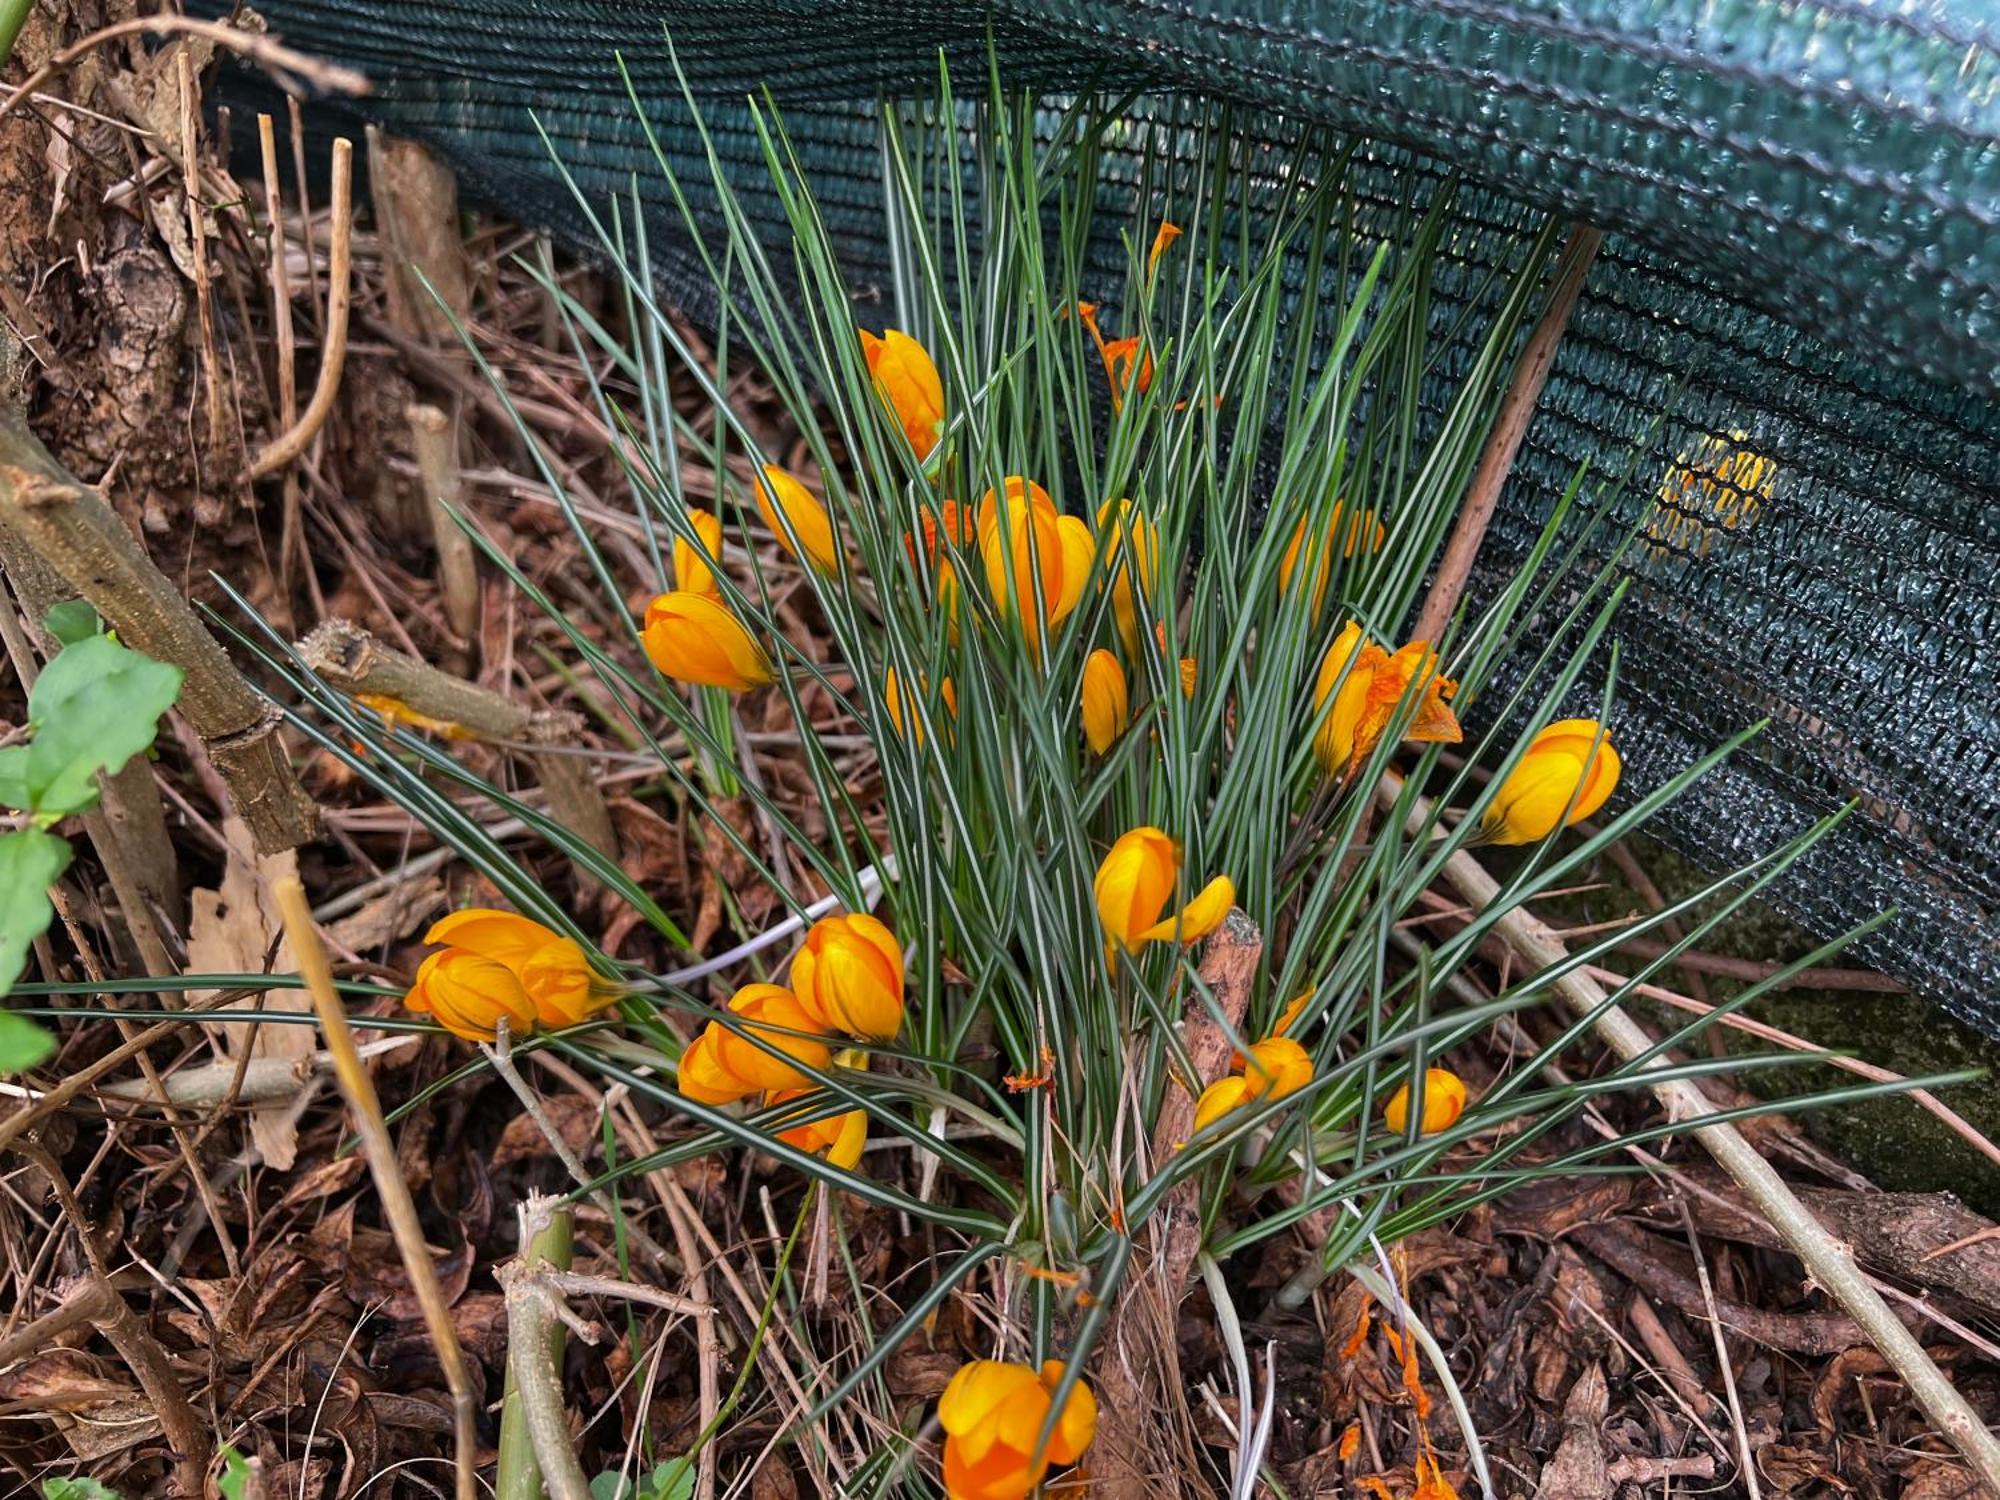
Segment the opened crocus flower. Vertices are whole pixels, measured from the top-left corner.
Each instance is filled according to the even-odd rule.
[[[1558,720],[1539,731],[1493,795],[1480,823],[1480,841],[1497,844],[1537,843],[1561,827],[1573,825],[1598,811],[1616,788],[1623,764],[1598,721],[1587,719]]]
[[[1288,594],[1303,554],[1308,552],[1313,574],[1312,615],[1320,614],[1330,582],[1334,556],[1352,561],[1358,551],[1379,552],[1386,538],[1386,531],[1372,511],[1358,510],[1343,524],[1345,502],[1336,502],[1325,528],[1319,536],[1308,541],[1308,521],[1302,520],[1295,529],[1280,565],[1280,595]]]
[[[563,1027],[577,1024],[614,998],[609,988],[597,982],[579,944],[518,913],[471,907],[440,919],[425,936],[425,943],[446,945],[425,961],[405,1002],[413,1010],[432,1015],[458,1035],[475,1040],[493,1040],[498,1019],[505,1015],[511,1034],[524,1035],[536,1025]]]
[[[1109,650],[1098,648],[1085,660],[1081,686],[1081,715],[1086,741],[1094,754],[1104,755],[1129,724],[1129,697],[1126,673]]]
[[[692,509],[686,514],[694,539],[676,536],[673,543],[673,560],[675,583],[680,590],[709,595],[717,594],[714,570],[722,556],[723,532],[719,518],[706,510]]]
[[[1119,837],[1101,863],[1094,881],[1095,900],[1102,923],[1113,945],[1130,953],[1153,941],[1194,942],[1215,929],[1227,915],[1235,900],[1234,882],[1227,876],[1216,876],[1179,911],[1167,912],[1180,878],[1181,847],[1159,829],[1143,825]]]
[[[728,1010],[744,1024],[745,1036],[715,1020],[683,1051],[676,1083],[682,1095],[709,1104],[730,1104],[759,1093],[812,1087],[812,1079],[802,1068],[824,1071],[832,1051],[819,1035],[825,1028],[819,1018],[786,989],[771,983],[752,983],[738,990],[728,1003]],[[752,1035],[775,1051],[767,1051],[750,1039]]]
[[[807,561],[823,573],[834,574],[839,570],[839,551],[831,518],[823,505],[799,479],[774,464],[762,468],[762,482],[755,488],[756,502],[761,515],[786,551]],[[796,537],[788,536],[779,516],[780,509]]]
[[[886,329],[880,337],[864,330],[859,335],[866,361],[878,393],[899,423],[919,461],[929,457],[938,440],[944,424],[944,396],[940,376],[933,361],[919,342],[900,330]]]
[[[1088,526],[1078,518],[1059,513],[1043,488],[1016,475],[1005,480],[1004,497],[989,490],[978,507],[978,539],[991,597],[1004,618],[1019,613],[1025,638],[1032,649],[1039,645],[1039,623],[1056,624],[1073,611],[1080,600],[1092,566],[1096,546]],[[1036,620],[1038,588],[1040,623]]]
[[[1149,390],[1154,374],[1154,365],[1150,352],[1143,349],[1141,339],[1135,336],[1106,340],[1097,320],[1097,305],[1089,302],[1077,302],[1077,315],[1088,331],[1105,367],[1114,413],[1122,411],[1124,399],[1136,381],[1136,389],[1142,394]]]
[[[656,597],[647,608],[642,638],[647,657],[662,674],[679,680],[739,692],[771,683],[775,679],[770,661],[746,628],[718,599],[710,595],[681,589]]]
[[[867,913],[851,913],[822,919],[814,924],[790,967],[793,991],[819,1024],[868,1040],[886,1042],[899,1034],[904,1016],[904,970],[901,949],[889,927]]]
[[[855,1109],[777,1131],[778,1138],[803,1151],[822,1156],[830,1165],[843,1170],[852,1169],[860,1160],[867,1136],[867,1113],[862,1109]],[[822,1095],[824,1090],[791,1089],[772,1092],[766,1096],[766,1104],[778,1104],[796,1099],[813,1100]],[[866,1068],[866,1054],[856,1049],[845,1049],[833,1057],[834,1065],[845,1068]]]
[[[1080,1379],[1073,1385],[1038,1461],[1034,1458],[1065,1368],[1053,1360],[1039,1368],[1011,1362],[984,1360],[965,1364],[955,1373],[939,1400],[938,1419],[945,1432],[943,1477],[948,1500],[1024,1500],[1052,1466],[1076,1463],[1093,1440],[1097,1421],[1097,1403],[1087,1383]]]
[[[1197,1101],[1193,1127],[1196,1133],[1234,1110],[1268,1099],[1275,1100],[1290,1096],[1311,1081],[1315,1071],[1310,1057],[1296,1041],[1276,1034],[1251,1046],[1248,1055],[1237,1054],[1238,1072],[1208,1085]]]
[[[895,669],[891,667],[886,671],[884,679],[884,706],[891,724],[898,736],[904,735],[905,731],[900,685]],[[939,683],[939,697],[946,711],[952,718],[956,718],[957,708],[955,688],[951,677],[944,677]],[[926,738],[921,715],[916,715],[912,724],[915,746],[920,750],[923,746]]]
[[[1151,595],[1156,578],[1159,543],[1157,530],[1139,507],[1126,498],[1106,502],[1099,510],[1096,520],[1100,551],[1102,586],[1110,591],[1118,632],[1127,652],[1136,656],[1140,640],[1140,622],[1136,589]]]
[[[1438,674],[1436,653],[1424,641],[1411,642],[1392,655],[1365,637],[1360,625],[1350,621],[1330,647],[1319,670],[1314,699],[1315,709],[1325,711],[1315,736],[1315,754],[1329,776],[1350,776],[1369,756],[1383,733],[1390,727],[1408,696],[1414,701],[1413,716],[1402,738],[1409,742],[1458,744],[1463,734],[1445,700],[1456,690],[1456,684]]]
[[[1430,1135],[1449,1129],[1460,1117],[1466,1105],[1468,1094],[1465,1084],[1457,1075],[1443,1068],[1428,1068],[1424,1076],[1422,1113],[1419,1134]],[[1397,1089],[1384,1109],[1384,1122],[1390,1132],[1402,1135],[1408,1127],[1412,1092],[1407,1083]]]

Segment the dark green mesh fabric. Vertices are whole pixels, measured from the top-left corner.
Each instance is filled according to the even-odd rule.
[[[1853,798],[1860,812],[1776,888],[1778,901],[1810,928],[1829,934],[1892,906],[1903,915],[1862,941],[1860,953],[1995,1034],[2000,1024],[2000,413],[2000,64],[1985,7],[1966,0],[1647,0],[1245,0],[1057,0],[1049,5],[741,0],[663,6],[614,0],[259,0],[288,43],[362,67],[377,85],[368,113],[449,153],[470,190],[513,215],[581,237],[582,220],[529,119],[538,113],[585,192],[606,195],[652,167],[611,59],[621,51],[685,176],[702,179],[663,38],[669,24],[739,188],[776,245],[784,233],[738,98],[766,84],[778,95],[863,294],[881,277],[879,164],[868,100],[922,89],[943,46],[961,79],[983,76],[989,24],[1010,81],[1058,90],[1108,81],[1231,100],[1278,161],[1304,121],[1367,138],[1356,178],[1366,212],[1385,227],[1415,180],[1461,176],[1464,222],[1439,273],[1438,328],[1451,328],[1491,263],[1549,210],[1587,218],[1609,232],[1497,519],[1476,589],[1502,579],[1581,462],[1628,478],[1604,503],[1645,535],[1624,563],[1635,584],[1618,626],[1624,669],[1614,725],[1633,791],[1656,784],[1734,730],[1768,716],[1771,732],[1666,814],[1662,834],[1711,870],[1737,865]],[[661,218],[651,240],[664,283],[702,313],[702,277],[677,224]]]

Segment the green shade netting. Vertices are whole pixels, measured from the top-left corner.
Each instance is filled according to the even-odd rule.
[[[263,0],[257,7],[289,44],[362,68],[376,91],[353,108],[444,150],[477,197],[585,245],[593,238],[534,125],[537,116],[584,193],[602,202],[647,178],[658,276],[700,318],[713,297],[649,155],[613,59],[621,53],[680,173],[707,180],[665,40],[668,28],[752,221],[780,248],[786,235],[742,96],[768,86],[782,107],[860,296],[880,296],[887,276],[874,100],[924,91],[944,50],[960,80],[985,77],[990,35],[1007,82],[1056,92],[1104,86],[1226,101],[1277,172],[1308,126],[1360,138],[1351,175],[1362,229],[1391,235],[1406,205],[1457,179],[1459,216],[1437,273],[1436,330],[1464,330],[1435,375],[1450,380],[1481,323],[1464,317],[1550,212],[1587,220],[1608,232],[1488,540],[1474,601],[1502,583],[1581,464],[1592,465],[1603,541],[1636,524],[1614,726],[1632,792],[1657,784],[1736,729],[1769,717],[1770,731],[1669,809],[1656,831],[1701,866],[1734,867],[1851,800],[1859,811],[1779,882],[1777,901],[1808,928],[1828,935],[1893,906],[1901,915],[1859,941],[1860,955],[2000,1035],[2000,418],[2000,68],[1992,9],[1973,3],[1404,0],[1238,4],[1071,0],[1046,5],[722,0],[676,6],[602,0]]]

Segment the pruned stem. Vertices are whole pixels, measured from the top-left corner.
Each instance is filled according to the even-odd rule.
[[[506,1372],[495,1482],[496,1500],[541,1500],[543,1493],[541,1475],[518,1383],[511,1347]],[[532,1194],[520,1208],[521,1246],[518,1265],[524,1272],[533,1273],[545,1267],[566,1270],[571,1263],[573,1216],[569,1210],[541,1194]],[[559,1324],[551,1332],[559,1369],[562,1330]]]
[[[508,1319],[508,1407],[503,1419],[517,1410],[543,1481],[554,1500],[590,1500],[589,1486],[575,1454],[561,1393],[561,1361],[566,1329],[558,1294],[527,1255],[500,1270]],[[536,1195],[521,1207],[522,1239],[531,1248],[545,1235],[560,1235],[567,1262],[567,1210],[556,1209],[554,1200]],[[524,1500],[530,1492],[516,1479],[514,1492],[501,1488],[498,1500]],[[566,1224],[559,1232],[554,1225],[558,1212]]]
[[[447,621],[455,634],[470,641],[478,630],[480,607],[479,582],[473,541],[451,514],[459,499],[460,480],[452,423],[441,409],[427,404],[415,404],[406,409],[426,509],[438,555],[439,582]]]

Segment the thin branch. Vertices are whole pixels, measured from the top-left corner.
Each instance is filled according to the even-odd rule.
[[[374,1086],[358,1051],[302,887],[294,876],[278,879],[273,887],[291,949],[313,1000],[343,1094],[347,1099],[384,1209],[452,1395],[455,1419],[457,1500],[476,1500],[476,1410],[468,1371],[407,1184],[400,1171],[395,1145],[385,1124]]]

